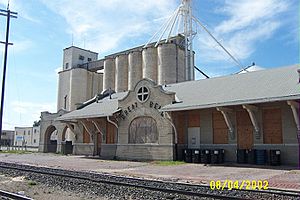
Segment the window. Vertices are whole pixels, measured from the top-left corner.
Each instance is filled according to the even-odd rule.
[[[28,130],[28,135],[30,135],[30,130]]]
[[[36,133],[36,131],[38,130],[34,129],[34,133]]]
[[[65,69],[68,69],[69,67],[69,63],[66,63],[65,65]]]
[[[149,117],[137,117],[139,118],[135,118],[131,123],[129,129],[129,143],[139,144],[150,143],[157,143],[158,141],[158,134],[156,122],[153,118]]]
[[[24,134],[25,136],[26,132],[24,129]]]
[[[34,139],[34,143],[36,143],[36,139]]]
[[[92,58],[88,58],[88,62],[91,62],[92,60]]]
[[[5,136],[6,134],[6,132],[2,132],[2,136]]]
[[[81,55],[79,55],[79,60],[84,60],[85,57]]]
[[[140,102],[143,102],[147,101],[147,100],[149,96],[149,89],[147,87],[143,86],[141,87],[140,87],[139,91],[138,89],[137,97]]]

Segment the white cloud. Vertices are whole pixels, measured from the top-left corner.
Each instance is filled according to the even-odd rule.
[[[214,31],[224,33],[229,33],[233,31],[240,30],[245,28],[247,29],[251,26],[255,26],[261,21],[272,19],[278,14],[283,12],[287,10],[288,6],[287,1],[269,0],[243,0],[237,1],[227,0],[224,8],[218,10],[224,12],[224,14],[228,15],[229,19],[224,21],[220,24],[218,26]]]
[[[288,10],[290,6],[287,1],[267,0],[255,0],[247,1],[249,0],[232,1],[226,0],[224,6],[216,10],[226,15],[225,20],[221,21],[211,32],[216,36],[230,53],[234,55],[237,59],[241,60],[249,58],[256,49],[258,45],[258,43],[271,38],[272,36],[284,23],[278,16]],[[206,34],[202,34],[198,40],[198,45],[201,47],[200,52],[201,59],[206,62],[224,62],[228,64],[230,63],[234,63],[226,53]]]
[[[10,10],[14,12],[17,12],[18,14],[17,16],[25,19],[26,20],[36,23],[41,23],[41,21],[37,18],[33,17],[30,13],[31,12],[31,8],[27,5],[29,5],[28,2],[20,0],[10,0]],[[7,0],[0,0],[0,4],[3,9],[6,9],[7,7]],[[24,3],[25,2],[27,3]]]
[[[10,115],[4,120],[4,124],[6,124],[6,127],[11,129],[12,127],[17,126],[31,126],[35,120],[39,120],[42,111],[56,112],[56,104],[54,103],[42,103],[24,102],[12,101],[10,104],[10,108],[12,108],[12,111]]]
[[[161,21],[154,20],[171,14],[178,5],[177,0],[162,0],[158,1],[138,0],[112,0],[108,1],[104,0],[92,0],[88,1],[74,0],[42,0],[42,2],[52,10],[63,17],[66,21],[68,25],[66,29],[68,33],[74,35],[74,44],[76,45],[84,43],[86,48],[103,53],[119,48],[119,45],[133,37],[137,38],[137,37],[145,35],[149,37],[156,31]]]

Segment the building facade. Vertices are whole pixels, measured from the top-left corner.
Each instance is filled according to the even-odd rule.
[[[24,147],[24,146],[28,147],[32,147],[36,148],[39,147],[40,133],[40,127],[38,126],[34,127],[15,127],[14,136],[14,146]]]
[[[14,131],[8,130],[3,130],[1,136],[1,142],[0,140],[1,146],[13,146],[14,144]]]
[[[225,149],[225,162],[236,162],[236,151],[240,149],[276,149],[281,150],[282,164],[298,165],[300,129],[299,120],[299,101],[300,97],[299,82],[299,65],[264,70],[195,81],[186,79],[184,72],[184,57],[180,57],[182,48],[174,40],[169,44],[154,47],[150,50],[137,48],[108,56],[101,60],[94,61],[60,72],[58,107],[58,113],[43,112],[41,118],[41,134],[39,150],[43,152],[63,152],[68,141],[73,147],[72,154],[97,155],[107,158],[111,158],[135,160],[172,160],[183,159],[182,150],[186,148],[195,149]],[[77,75],[81,78],[72,77],[73,71],[78,70],[84,72]],[[104,74],[98,74],[97,70],[104,68]],[[56,141],[52,139],[53,133],[57,134]],[[72,84],[79,85],[75,87],[72,95]],[[98,80],[95,76],[103,77]],[[64,76],[68,72],[70,76]]]

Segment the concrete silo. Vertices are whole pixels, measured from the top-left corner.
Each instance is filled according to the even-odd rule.
[[[178,82],[177,77],[178,70],[177,53],[177,49],[175,44],[171,43],[166,43],[168,44],[160,44],[157,49],[158,53],[158,85],[160,85],[174,83]]]
[[[106,58],[104,61],[104,68],[103,85],[103,90],[110,89],[110,88],[114,90],[115,88],[115,59],[113,58]]]
[[[134,52],[130,52],[128,56],[128,88],[129,90],[133,90],[137,82],[142,79],[142,52],[140,51],[132,51]]]
[[[116,83],[115,87],[115,91],[117,92],[121,92],[129,90],[128,89],[128,55],[126,54],[121,54],[117,56],[115,60],[116,72],[116,79],[115,83]]]
[[[70,109],[67,110],[74,110],[77,108],[77,104],[81,103],[87,100],[89,95],[88,93],[89,91],[87,90],[88,80],[88,71],[84,69],[78,68],[76,68],[71,70],[70,79],[70,94],[69,103]]]
[[[143,78],[147,78],[152,80],[157,83],[157,48],[153,47],[146,47],[148,48],[144,48],[142,52],[142,66]]]

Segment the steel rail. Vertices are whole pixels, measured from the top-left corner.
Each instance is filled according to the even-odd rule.
[[[19,167],[5,166],[4,166],[0,164],[0,168],[2,168],[16,170],[24,172],[28,172],[47,175],[55,176],[74,179],[81,180],[89,181],[91,182],[108,184],[121,186],[132,187],[150,190],[153,191],[158,191],[166,193],[177,194],[185,195],[187,196],[191,196],[204,197],[217,199],[240,200],[248,200],[252,198],[244,198],[231,196],[227,196],[215,194],[203,193],[190,191],[165,188],[150,186],[139,184],[112,181],[108,180],[98,179],[76,175],[58,173],[54,172],[47,172],[31,169],[27,169]],[[128,179],[134,181],[136,181],[136,179],[124,177],[119,177],[121,178]],[[43,167],[38,167],[42,169],[43,169]],[[55,169],[50,168],[54,171]],[[145,181],[150,181],[148,180],[142,180]],[[165,182],[160,182],[163,183],[167,183]]]
[[[33,200],[33,199],[28,197],[17,194],[2,190],[0,190],[0,197],[5,197],[10,199],[19,200]]]
[[[209,189],[209,186],[205,185],[196,185],[185,183],[177,183],[166,181],[151,180],[147,179],[126,177],[127,176],[106,175],[102,174],[90,173],[92,175],[101,175],[106,176],[109,178],[117,178],[125,180],[129,182],[112,181],[110,180],[105,180],[101,178],[95,178],[84,176],[67,174],[58,172],[40,171],[38,170],[61,170],[61,169],[50,168],[25,165],[16,164],[12,163],[4,163],[9,164],[17,165],[22,167],[17,167],[4,165],[0,161],[0,168],[4,168],[35,173],[56,176],[75,179],[84,180],[97,183],[101,183],[122,186],[133,187],[151,190],[154,191],[159,191],[167,193],[173,193],[185,195],[190,196],[198,196],[211,198],[224,199],[242,199],[244,200],[252,198],[246,198],[230,196],[226,196],[218,194],[197,192],[182,190],[158,187],[139,184],[129,183],[130,182],[137,182],[141,181],[162,184],[176,184],[179,186],[201,187]],[[287,190],[274,188],[270,188],[267,190],[248,190],[244,189],[238,190],[234,189],[230,190],[233,191],[252,192],[258,194],[265,194],[282,195],[294,197],[300,197],[300,191]],[[69,171],[70,173],[74,173],[74,171],[68,170],[62,170],[65,171]],[[29,169],[24,167],[32,167],[37,169]],[[85,172],[80,172],[76,171],[75,173],[87,173]],[[229,190],[225,186],[224,191]]]

